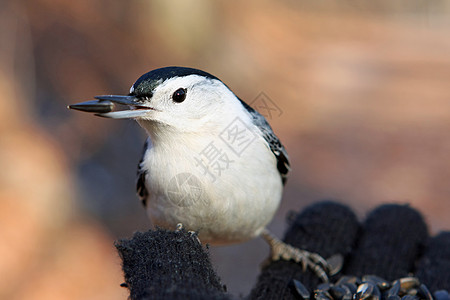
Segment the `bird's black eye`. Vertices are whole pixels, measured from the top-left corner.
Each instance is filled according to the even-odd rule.
[[[172,98],[174,102],[179,103],[183,102],[185,100],[186,96],[186,89],[182,88],[179,88],[173,93]]]

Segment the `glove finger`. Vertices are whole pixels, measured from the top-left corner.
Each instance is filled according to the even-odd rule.
[[[450,232],[444,232],[431,239],[426,248],[423,256],[419,262],[417,270],[417,276],[421,282],[423,282],[433,292],[440,289],[450,290]]]
[[[115,245],[122,260],[122,266],[126,283],[125,285],[130,291],[130,299],[229,299],[224,290],[219,278],[213,269],[208,256],[199,241],[189,233],[183,230],[177,232],[160,229],[154,231],[149,231],[144,233],[138,232],[130,239],[119,240]]]
[[[415,262],[418,258],[421,248],[428,237],[426,224],[425,224],[421,215],[415,210],[406,205],[401,205],[391,204],[381,206],[374,210],[367,218],[356,246],[344,269],[344,274],[360,276],[367,274],[377,275],[388,280],[393,280],[397,278],[407,276],[409,272],[414,272]]]
[[[343,205],[331,202],[323,202],[309,207],[295,217],[286,233],[284,240],[287,243],[297,248],[317,253],[323,257],[326,258],[335,254],[341,254],[345,256],[350,250],[355,240],[359,225],[356,217],[352,211],[347,207]],[[310,292],[320,281],[316,274],[309,269],[303,272],[301,265],[291,261],[275,261],[265,268],[260,275],[257,283],[250,295],[250,299],[297,299],[298,295],[293,284],[293,278],[302,283]]]

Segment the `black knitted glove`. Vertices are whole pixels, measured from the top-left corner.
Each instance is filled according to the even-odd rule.
[[[121,240],[115,243],[123,262],[122,266],[126,283],[122,285],[130,289],[130,299],[136,300],[153,299],[230,299],[225,293],[225,288],[221,284],[218,276],[213,270],[209,257],[195,235],[183,230],[175,231],[159,230],[142,233],[136,232],[131,240]]]
[[[401,299],[396,295],[404,293],[404,287],[394,296],[393,292],[401,283],[393,284],[392,280],[413,275],[417,277],[418,283],[409,278],[403,279],[402,284],[410,284],[422,298],[429,289],[437,300],[449,300],[445,291],[435,292],[450,289],[450,233],[442,233],[432,239],[428,239],[427,230],[422,218],[418,212],[407,206],[397,205],[387,205],[379,207],[370,214],[364,224],[360,226],[353,212],[345,206],[331,202],[323,202],[309,207],[300,214],[290,217],[290,226],[286,233],[284,241],[296,247],[318,253],[325,259],[337,253],[345,257],[343,270],[330,279],[331,284],[323,285],[315,274],[309,270],[303,272],[301,266],[292,261],[281,261],[271,262],[262,272],[256,285],[248,297],[252,299],[298,299],[312,297],[315,289],[317,299],[348,299],[348,290],[353,288],[351,298],[372,300],[367,295],[376,295],[376,291],[370,286],[364,286],[363,279],[371,278],[363,275],[377,275],[386,281],[381,293],[391,292],[389,300]],[[214,272],[204,248],[199,244],[196,237],[182,230],[178,232],[158,230],[137,234],[130,240],[119,241],[116,246],[122,258],[126,285],[130,289],[130,299],[229,299],[218,277]],[[360,285],[358,294],[356,288]]]
[[[296,247],[319,253],[325,258],[338,253],[345,257],[342,271],[330,279],[330,284],[321,284],[316,275],[311,271],[302,272],[301,267],[292,262],[282,261],[273,262],[262,271],[257,284],[250,294],[250,299],[299,299],[303,298],[332,299],[361,299],[376,296],[370,300],[391,297],[390,300],[398,299],[405,294],[405,287],[409,287],[411,295],[417,292],[418,298],[432,297],[431,293],[441,289],[450,290],[450,232],[443,233],[429,240],[426,226],[420,214],[407,205],[383,205],[371,212],[363,225],[359,226],[352,211],[345,206],[330,202],[326,202],[311,206],[295,217],[283,241]],[[444,290],[435,294],[435,298],[443,299],[449,295]],[[404,278],[395,286],[393,280]],[[402,290],[394,293],[400,285]],[[366,275],[378,275],[376,277]]]

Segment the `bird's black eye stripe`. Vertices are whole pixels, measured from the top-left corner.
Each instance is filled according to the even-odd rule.
[[[184,88],[179,88],[174,92],[172,96],[172,100],[177,103],[180,103],[184,101],[186,97],[186,89]]]

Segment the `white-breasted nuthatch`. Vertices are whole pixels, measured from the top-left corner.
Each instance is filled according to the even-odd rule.
[[[294,259],[315,268],[327,269],[326,262],[316,254],[290,248],[272,236],[265,228],[272,219],[279,205],[289,169],[289,160],[285,149],[264,117],[240,99],[219,78],[200,70],[182,67],[167,67],[154,70],[143,75],[133,84],[127,96],[113,95],[95,96],[97,100],[71,105],[70,108],[94,113],[102,117],[117,119],[133,118],[145,129],[149,136],[145,144],[143,155],[138,167],[137,191],[154,225],[174,229],[181,223],[185,229],[197,232],[201,241],[213,244],[224,244],[240,242],[262,235],[272,246],[272,258]],[[116,105],[126,105],[126,110],[116,110]],[[316,273],[323,278],[327,277],[322,270]],[[286,256],[287,251],[294,254]]]

